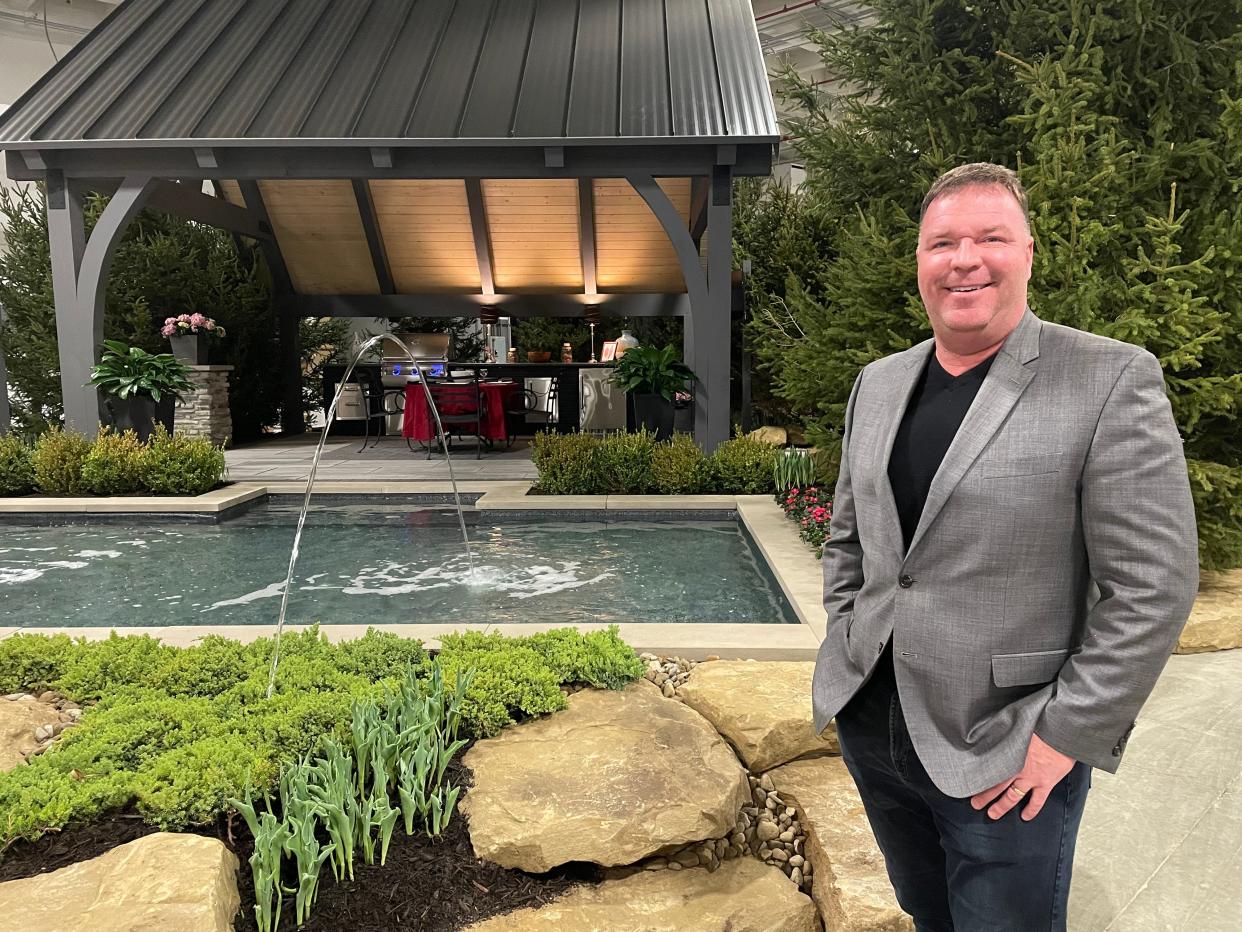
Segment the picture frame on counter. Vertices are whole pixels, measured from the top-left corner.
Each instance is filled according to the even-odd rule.
[[[614,361],[616,357],[617,341],[605,341],[602,345],[600,360],[602,362]]]

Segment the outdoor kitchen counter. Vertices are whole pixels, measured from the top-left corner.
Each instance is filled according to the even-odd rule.
[[[591,363],[587,362],[509,363],[450,362],[446,365],[449,372],[457,370],[477,370],[488,378],[522,379],[556,377],[558,381],[558,421],[554,428],[561,433],[574,433],[579,429],[580,415],[579,380],[577,374],[581,369],[596,369],[613,367],[613,363]]]

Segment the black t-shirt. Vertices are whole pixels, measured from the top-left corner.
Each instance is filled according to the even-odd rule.
[[[888,477],[893,490],[902,529],[905,548],[908,549],[920,519],[932,481],[995,358],[995,354],[964,373],[954,377],[944,370],[933,351],[915,388],[898,430],[888,468]]]

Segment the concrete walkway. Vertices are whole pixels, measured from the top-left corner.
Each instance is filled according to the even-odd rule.
[[[359,452],[364,439],[334,436],[327,441],[317,475],[317,481],[352,482],[421,481],[440,481],[449,479],[449,466],[442,454],[434,452],[429,460],[416,443],[413,451],[398,437],[380,437],[378,444]],[[320,435],[316,432],[292,438],[274,438],[227,450],[225,454],[229,480],[237,482],[269,482],[306,480]],[[476,481],[537,479],[537,471],[531,463],[529,440],[517,440],[509,450],[500,443],[477,459],[473,441],[454,442],[451,456],[453,473],[459,480]]]
[[[1071,932],[1231,932],[1242,928],[1242,650],[1172,657],[1150,700],[1143,709],[1117,775],[1095,772],[1079,839],[1069,911]]]

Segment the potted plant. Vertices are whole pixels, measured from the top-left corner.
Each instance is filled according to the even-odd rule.
[[[628,393],[633,408],[635,424],[653,431],[660,440],[671,438],[673,430],[675,393],[684,391],[686,382],[696,379],[695,375],[677,356],[677,349],[670,344],[661,348],[640,345],[630,348],[617,362],[612,377],[612,382]]]
[[[174,356],[179,360],[191,365],[206,365],[208,361],[208,338],[213,337],[221,337],[225,335],[225,329],[217,325],[214,320],[198,313],[166,317],[161,331],[162,335],[169,338]]]
[[[183,393],[193,391],[194,387],[188,379],[189,367],[170,354],[151,354],[137,347],[129,347],[118,341],[104,341],[100,362],[92,368],[90,383],[104,392],[106,407],[116,432],[133,430],[144,443],[153,432],[156,423],[162,424],[171,434],[173,428],[174,404]]]

